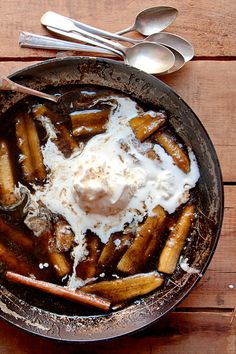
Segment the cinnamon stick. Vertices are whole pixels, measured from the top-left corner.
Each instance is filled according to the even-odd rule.
[[[99,296],[86,293],[79,290],[72,290],[50,283],[26,277],[16,273],[8,271],[4,277],[9,281],[20,284],[28,286],[33,288],[38,289],[44,292],[55,295],[62,298],[88,306],[95,307],[102,310],[107,311],[109,310],[111,305],[110,301]]]

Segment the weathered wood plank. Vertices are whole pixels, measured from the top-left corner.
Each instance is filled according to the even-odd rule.
[[[236,106],[236,89],[235,85],[236,73],[236,61],[226,62],[197,61],[197,62],[188,63],[183,69],[171,75],[162,77],[163,81],[173,88],[191,107],[199,117],[202,122],[205,126],[216,146],[223,146],[225,138],[230,142],[230,146],[235,146],[234,139],[236,131],[236,122],[235,118]]]
[[[130,1],[101,0],[98,2],[91,0],[84,1],[82,7],[75,1],[62,1],[42,0],[39,2],[25,1],[21,1],[21,7],[17,0],[8,0],[0,5],[1,12],[0,33],[1,48],[0,49],[0,57],[20,57],[35,56],[37,52],[26,49],[21,51],[17,45],[19,32],[22,30],[42,34],[48,33],[40,26],[40,19],[44,12],[51,10],[56,11],[66,16],[76,18],[80,21],[112,31],[120,30],[127,27],[132,24],[137,13],[146,8],[161,5],[152,0],[146,0],[145,5],[142,0]],[[201,0],[197,2],[188,1],[182,2],[175,0],[166,0],[165,5],[169,5],[178,8],[179,12],[179,16],[173,25],[168,28],[168,31],[176,33],[185,37],[194,45],[197,56],[229,56],[236,55],[235,45],[235,22],[234,15],[236,11],[236,4],[234,0],[215,1],[217,2]],[[50,56],[50,53],[41,51],[40,56]]]
[[[223,228],[216,251],[206,273],[188,297],[181,305],[183,307],[211,307],[232,308],[236,308],[236,259],[235,255],[236,245],[236,240],[235,236],[236,232],[236,222],[235,218],[236,212],[236,186],[225,186],[225,210]]]
[[[39,61],[24,61],[18,60],[20,61],[9,61],[3,62],[5,61],[0,61],[0,70],[1,76],[7,76],[15,72],[26,67],[37,63]]]
[[[229,308],[235,308],[236,262],[235,252],[236,246],[236,232],[235,209],[236,205],[235,186],[227,186],[225,190],[226,194],[224,224],[221,237],[215,254],[206,274],[194,290],[175,313],[169,314],[155,325],[139,334],[106,343],[83,345],[61,343],[33,336],[11,326],[0,320],[0,354],[36,354],[44,352],[55,353],[112,353],[136,354],[157,353],[236,354],[236,320]],[[224,181],[236,182],[235,136],[236,90],[235,86],[236,68],[236,61],[215,61],[217,57],[228,60],[236,57],[235,39],[235,22],[236,2],[232,0],[217,1],[207,0],[191,1],[166,0],[165,4],[179,8],[180,15],[168,31],[182,35],[194,45],[197,57],[214,57],[214,61],[196,61],[190,63],[177,73],[161,78],[166,82],[192,107],[202,121],[215,145],[222,166]],[[60,0],[56,2],[52,0],[27,1],[8,0],[0,4],[0,58],[7,60],[16,58],[17,61],[7,62],[0,62],[0,71],[2,75],[28,64],[27,60],[36,60],[55,56],[55,52],[18,48],[18,34],[22,30],[43,34],[49,33],[40,25],[40,16],[49,9],[76,18],[89,24],[113,31],[119,30],[131,24],[136,14],[144,8],[160,5],[152,0],[140,1],[89,0],[81,2]],[[204,307],[222,308],[221,312],[217,309],[213,312],[209,309],[202,311]],[[192,308],[192,312],[186,312],[187,308]]]
[[[194,308],[198,309],[202,307],[207,308],[236,308],[236,272],[229,273],[225,272],[220,272],[209,269],[191,293],[179,306],[181,308]]]
[[[236,245],[236,236],[235,238],[236,230],[236,221],[235,217],[236,213],[236,186],[225,186],[224,190],[225,192],[225,206],[224,219],[222,231],[216,251],[211,263],[209,269],[221,272],[236,272],[236,259],[235,255]]]
[[[136,353],[148,354],[152,353],[173,354],[187,353],[196,354],[235,354],[236,348],[236,340],[235,336],[236,326],[236,319],[233,320],[233,315],[231,311],[223,312],[206,312],[201,313],[187,312],[177,312],[169,314],[163,319],[151,327],[135,335],[118,339],[112,341],[87,344],[65,343],[59,342],[37,337],[22,331],[10,325],[3,321],[0,322],[0,350],[1,354],[7,354],[11,353],[18,354],[38,354],[44,352],[52,354],[57,354],[66,353],[70,354],[74,353],[91,354],[107,353],[112,354],[138,354]]]
[[[235,141],[236,129],[236,88],[235,84],[236,76],[236,61],[229,62],[219,61],[215,62],[205,61],[189,62],[183,69],[176,73],[165,77],[160,78],[173,88],[191,107],[195,111],[207,130],[214,144],[219,157],[223,173],[224,181],[236,181],[236,145]],[[34,63],[35,62],[17,62],[0,62],[0,71],[2,75],[6,75],[18,69]]]

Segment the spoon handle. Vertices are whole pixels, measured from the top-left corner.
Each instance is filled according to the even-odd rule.
[[[62,29],[63,28],[59,26],[65,26],[69,28],[69,22],[72,27],[71,28],[72,33],[74,31],[86,36],[87,36],[88,33],[95,35],[91,38],[94,38],[98,40],[101,40],[97,36],[103,36],[107,38],[123,41],[133,43],[133,40],[130,38],[123,37],[116,34],[87,25],[82,23],[78,21],[61,15],[51,11],[48,11],[43,15],[41,19],[41,23],[47,26],[53,27],[58,29]],[[110,42],[106,42],[104,43],[108,43]]]
[[[135,30],[134,26],[131,26],[127,28],[119,31],[115,33],[117,34],[115,35],[121,35],[131,32]]]
[[[113,49],[109,46],[97,40],[92,39],[96,36],[88,33],[88,37],[84,35],[79,34],[79,32],[77,33],[67,32],[47,25],[47,29],[54,33],[59,34],[59,35],[64,37],[69,38],[94,45],[95,47],[90,46],[86,45],[83,47],[93,48],[97,49],[97,53],[101,53],[101,54],[105,53],[107,56],[107,53],[124,57],[123,53],[122,52],[115,49]],[[101,48],[96,48],[99,47]]]
[[[43,98],[51,101],[56,102],[58,101],[58,97],[41,92],[28,87],[23,86],[12,81],[9,78],[5,77],[1,77],[0,80],[0,90],[9,90],[22,93],[31,95]]]
[[[43,15],[41,19],[41,23],[49,28],[53,31],[55,30],[59,30],[63,33],[62,31],[66,32],[67,36],[71,33],[74,34],[74,32],[80,34],[80,40],[87,43],[98,46],[104,49],[107,49],[111,51],[120,56],[124,56],[125,54],[122,46],[117,43],[112,43],[107,39],[106,39],[94,34],[92,34],[76,26],[71,19],[53,12],[48,12]]]
[[[19,44],[21,47],[36,48],[46,49],[53,50],[72,50],[82,52],[86,52],[104,54],[109,55],[107,54],[113,55],[113,53],[107,50],[99,48],[92,46],[75,43],[45,36],[37,35],[32,33],[26,32],[21,32],[19,38]]]
[[[133,39],[127,37],[123,37],[119,34],[121,33],[112,33],[95,27],[87,25],[83,23],[76,20],[72,20],[74,24],[78,27],[96,35],[102,36],[108,38],[126,42],[133,43]],[[129,33],[129,28],[128,31]],[[124,33],[126,33],[125,31]],[[131,28],[132,30],[132,27]]]

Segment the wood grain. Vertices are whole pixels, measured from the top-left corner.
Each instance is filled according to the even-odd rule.
[[[221,234],[217,248],[213,259],[210,265],[209,269],[214,270],[220,272],[236,272],[236,259],[235,255],[236,245],[236,239],[235,235],[236,231],[236,217],[235,219],[236,211],[236,186],[225,186],[224,190],[225,194],[225,202],[224,217],[223,226]],[[227,257],[225,256],[227,253]]]
[[[0,57],[35,57],[39,52],[26,49],[21,49],[17,47],[19,32],[23,30],[40,34],[47,34],[46,30],[40,26],[40,19],[44,12],[51,10],[58,12],[66,16],[72,17],[88,24],[109,30],[114,32],[130,26],[138,13],[145,8],[162,5],[162,3],[151,0],[146,0],[145,3],[141,0],[132,1],[128,0],[119,1],[113,0],[103,0],[97,1],[91,0],[83,1],[82,5],[76,1],[71,0],[65,1],[60,0],[22,1],[20,6],[18,0],[8,0],[0,5],[1,14],[0,31],[0,39],[1,43],[0,52]],[[194,45],[197,56],[236,56],[235,39],[235,22],[236,2],[232,0],[216,1],[208,0],[190,1],[166,0],[164,5],[175,6],[179,11],[179,15],[174,23],[167,30],[183,36]],[[40,56],[48,57],[51,53],[42,51]]]
[[[206,273],[191,293],[175,312],[169,314],[156,324],[137,334],[112,341],[93,344],[68,344],[37,337],[14,327],[0,319],[0,354],[40,354],[45,351],[51,354],[69,353],[96,354],[100,353],[119,354],[155,354],[159,353],[188,354],[236,354],[236,321],[235,317],[236,299],[236,217],[236,151],[235,147],[236,119],[236,53],[235,40],[236,24],[235,20],[236,2],[232,0],[206,0],[192,1],[166,0],[164,4],[153,0],[142,1],[138,0],[102,0],[98,1],[52,0],[30,1],[9,0],[0,2],[0,75],[7,75],[20,68],[44,59],[66,55],[60,52],[18,48],[18,33],[23,30],[40,34],[49,34],[40,24],[40,19],[44,12],[50,10],[114,32],[130,25],[138,12],[148,7],[166,5],[177,7],[180,13],[174,24],[168,28],[168,32],[173,32],[186,38],[194,45],[196,57],[179,72],[160,78],[169,85],[186,101],[199,117],[209,134],[215,146],[222,168],[224,181],[234,185],[225,185],[225,213],[222,233],[214,256]]]
[[[52,354],[76,353],[85,354],[98,354],[102,353],[106,354],[135,354],[139,353],[146,354],[156,353],[167,354],[171,353],[176,354],[188,353],[195,354],[213,354],[217,353],[222,354],[235,354],[236,348],[235,334],[236,328],[236,323],[235,314],[231,311],[207,311],[199,313],[193,312],[179,312],[169,313],[166,317],[153,326],[135,335],[114,340],[107,342],[101,342],[92,344],[65,343],[37,337],[22,331],[4,322],[0,322],[0,350],[1,354],[7,354],[11,353],[18,354],[40,354],[45,352]]]
[[[236,273],[234,272],[226,273],[228,272],[221,272],[209,269],[188,297],[183,302],[178,308],[194,308],[200,312],[202,308],[211,308],[232,309],[236,307]]]
[[[236,186],[225,186],[225,208],[224,221],[222,231],[216,251],[206,273],[188,297],[181,305],[181,307],[193,307],[230,308],[236,308],[236,259],[235,255],[236,245],[236,240],[235,236],[236,232],[236,222],[235,218],[236,212]]]

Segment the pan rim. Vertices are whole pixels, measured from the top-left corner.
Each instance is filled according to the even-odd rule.
[[[156,78],[144,73],[137,69],[131,68],[125,64],[109,59],[85,57],[67,57],[69,58],[51,59],[32,65],[28,66],[13,73],[8,76],[12,79],[17,79],[24,76],[29,70],[45,67],[49,64],[56,64],[61,61],[65,62],[86,60],[89,61],[94,61],[100,63],[111,63],[117,67],[121,68],[125,67],[132,73],[140,74],[144,77],[148,77],[150,81],[154,83],[157,82],[168,92],[177,97],[181,103],[185,105],[193,115],[203,129],[211,148],[211,152],[213,157],[219,185],[218,196],[220,199],[220,205],[218,225],[215,237],[215,239],[208,257],[200,274],[204,274],[215,252],[222,226],[224,209],[224,196],[222,175],[218,158],[213,144],[205,128],[197,116],[184,100],[173,90],[166,84]],[[147,323],[129,331],[108,337],[91,339],[92,338],[84,339],[71,338],[67,339],[56,335],[45,334],[44,332],[40,333],[40,330],[37,330],[33,327],[29,327],[25,322],[25,326],[22,324],[16,323],[0,312],[0,316],[9,322],[18,327],[32,333],[48,338],[70,342],[94,342],[122,337],[122,336],[135,333],[140,330],[146,328],[154,323],[167,313],[171,311],[186,298],[201,278],[201,276],[197,276],[185,293],[179,298],[165,311],[161,315]]]

